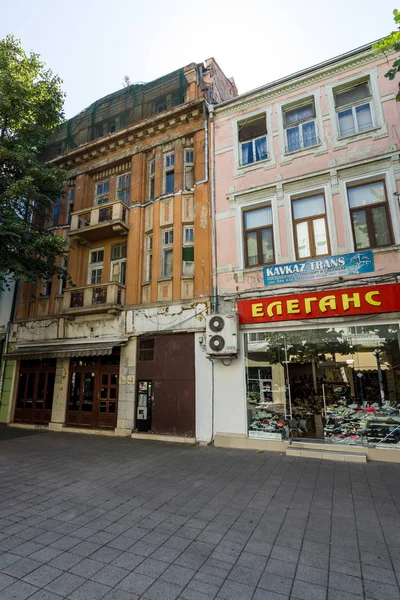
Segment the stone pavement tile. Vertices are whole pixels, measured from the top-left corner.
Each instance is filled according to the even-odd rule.
[[[257,588],[254,595],[252,600],[289,600],[289,596],[287,595],[280,594],[275,592],[258,589]]]
[[[352,594],[338,590],[330,588],[328,588],[328,599],[326,600],[363,600],[364,596],[361,596]]]
[[[60,549],[49,547],[51,546],[47,546],[31,554],[30,557],[31,559],[36,560],[40,562],[46,563],[50,561],[58,556],[64,552]]]
[[[226,579],[226,572],[221,572],[221,575],[211,574],[207,572],[202,570],[203,566],[196,574],[193,579],[196,581],[204,582],[219,587],[223,584]]]
[[[142,539],[145,542],[150,544],[155,545],[158,547],[160,546],[169,539],[170,535],[163,533],[152,531],[144,536]]]
[[[11,553],[3,553],[5,554],[0,554],[0,570],[4,570],[4,568],[20,560],[21,560],[21,556],[16,555]]]
[[[210,581],[206,582],[194,578],[188,583],[187,588],[207,594],[213,597],[215,597],[219,590],[222,585],[213,585]]]
[[[296,573],[295,579],[298,580],[323,586],[327,587],[328,579],[328,570],[321,569],[305,565],[298,565]]]
[[[276,545],[272,548],[271,555],[270,553],[271,558],[275,558],[281,560],[291,561],[292,562],[297,563],[299,557],[300,551],[299,549],[279,546],[280,545]]]
[[[0,590],[2,590],[13,583],[14,581],[15,583],[15,579],[12,577],[3,573],[0,573]]]
[[[124,552],[119,556],[114,560],[113,560],[111,564],[128,570],[133,571],[139,564],[145,560],[145,557],[138,555],[133,554],[129,552]]]
[[[213,600],[213,596],[199,592],[195,590],[187,588],[185,588],[179,597],[179,600]]]
[[[29,573],[40,567],[41,563],[33,560],[29,558],[23,558],[18,561],[11,564],[3,568],[2,571],[7,574],[19,579],[25,576]]]
[[[98,532],[88,538],[88,541],[101,544],[101,545],[105,545],[110,543],[117,536],[114,534],[109,533],[104,531],[98,531]]]
[[[69,596],[69,600],[99,600],[105,596],[109,592],[111,588],[102,584],[92,581],[86,581],[82,586],[77,589],[71,594]]]
[[[35,538],[35,542],[38,543],[45,545],[50,545],[62,537],[62,534],[51,531],[48,531],[44,533]]]
[[[96,573],[90,577],[90,579],[99,583],[110,586],[110,587],[114,587],[129,575],[130,571],[113,565],[103,565],[103,568]]]
[[[111,548],[107,546],[104,546],[89,556],[94,560],[96,560],[107,564],[111,562],[117,558],[123,552],[114,548]]]
[[[295,599],[304,600],[326,600],[327,593],[327,589],[325,586],[321,586],[310,583],[304,582],[299,580],[295,580],[293,586],[291,594],[291,598]]]
[[[399,600],[400,596],[399,588],[397,586],[393,586],[382,583],[369,580],[364,580],[364,589],[366,597],[376,600]]]
[[[387,568],[391,568],[391,561],[388,554],[378,554],[374,552],[369,552],[362,549],[360,551],[361,561],[363,564],[370,565],[380,568],[380,567]]]
[[[143,596],[143,599],[150,600],[176,600],[180,594],[183,589],[183,586],[164,581],[160,579],[153,584],[149,589],[147,589]]]
[[[29,597],[29,600],[60,600],[61,597],[45,589],[40,589],[42,590],[37,591],[34,595]]]
[[[146,543],[141,540],[137,542],[130,548],[130,552],[141,555],[145,557],[147,557],[157,550],[158,546]]]
[[[188,584],[191,579],[193,578],[197,571],[185,567],[181,567],[176,565],[171,565],[161,574],[160,579],[161,579],[170,583],[173,583],[184,586]]]
[[[300,554],[299,561],[298,565],[305,565],[324,569],[328,569],[329,563],[329,555],[320,555],[304,550],[302,550]]]
[[[296,564],[292,562],[270,558],[265,569],[265,572],[268,572],[288,578],[293,578],[295,574],[296,568]]]
[[[254,587],[245,584],[239,583],[232,581],[225,581],[218,593],[218,597],[222,598],[225,600],[251,600],[255,589]]]
[[[113,536],[113,540],[112,538],[108,543],[107,541],[107,546],[123,551],[127,550],[132,547],[135,543],[136,542],[132,538],[125,535],[121,535],[117,536]],[[105,532],[100,532],[103,533]]]
[[[312,553],[316,553],[316,554],[329,556],[330,552],[330,548],[329,544],[322,543],[317,541],[310,541],[304,540],[303,543],[302,547],[302,551],[308,551]]]
[[[46,589],[54,593],[65,597],[69,595],[86,581],[85,579],[74,574],[70,573],[63,573],[60,576],[45,586],[45,590]]]
[[[38,589],[38,588],[26,582],[22,581],[18,581],[3,589],[0,593],[0,600],[25,600],[34,594]]]
[[[14,548],[19,546],[26,541],[23,538],[15,536],[10,536],[12,537],[7,537],[7,538],[0,541],[0,552],[5,552],[13,549]]]
[[[335,572],[353,576],[357,577],[361,577],[361,566],[359,562],[348,561],[335,558],[331,558],[330,563],[330,570]]]
[[[331,571],[329,575],[329,587],[348,592],[356,594],[361,595],[363,594],[363,590],[361,578],[351,576],[340,573],[336,573]]]
[[[175,534],[181,537],[193,540],[196,539],[201,532],[201,530],[185,525],[179,529]]]
[[[138,595],[129,593],[122,590],[117,589],[113,589],[115,590],[111,590],[107,595],[103,597],[103,600],[139,600],[139,596]]]
[[[29,556],[35,552],[40,550],[45,547],[43,544],[36,543],[36,541],[31,540],[29,541],[24,541],[21,545],[17,546],[12,549],[12,553],[20,556],[21,557],[25,557]]]
[[[238,557],[230,555],[223,552],[222,551],[220,552],[216,550],[211,554],[210,558],[211,558],[216,561],[224,562],[229,563],[232,567],[236,562]]]
[[[185,550],[173,563],[177,565],[194,569],[199,569],[204,562],[206,561],[206,557],[202,556],[186,551]],[[155,557],[157,554],[152,555]]]
[[[239,557],[236,564],[245,567],[252,569],[260,570],[264,570],[265,567],[268,561],[268,557],[261,555],[253,554],[244,550]]]
[[[295,537],[288,535],[279,535],[279,536],[276,540],[276,544],[277,546],[290,548],[296,549],[300,549],[302,545],[302,537],[304,536],[299,537]]]
[[[338,545],[331,545],[330,558],[336,558],[342,560],[353,562],[358,562],[358,552],[353,549],[349,549]]]
[[[104,563],[97,561],[93,560],[90,558],[85,558],[70,568],[69,571],[74,574],[85,578],[90,579],[97,573],[102,569],[104,569]]]
[[[118,586],[118,588],[128,592],[131,592],[135,594],[141,595],[154,583],[155,579],[139,573],[131,572]]]
[[[289,578],[282,577],[282,576],[267,572],[264,572],[261,578],[258,583],[258,587],[264,590],[285,594],[289,594],[293,584],[293,580]]]
[[[206,542],[200,542],[196,540],[196,541],[192,542],[188,548],[187,547],[187,551],[206,557],[210,556],[213,552],[215,548],[214,544],[204,543]]]
[[[18,533],[18,536],[26,540],[28,540],[33,539],[46,532],[46,530],[41,528],[33,527],[24,528],[24,529]]]
[[[42,565],[37,569],[33,571],[24,577],[23,580],[27,582],[40,588],[44,587],[52,581],[58,576],[62,575],[62,571],[48,565]]]
[[[238,565],[233,567],[228,576],[228,580],[232,580],[240,583],[244,583],[256,587],[259,580],[262,574],[262,570],[256,570]]]
[[[80,556],[84,557],[89,556],[101,548],[101,545],[86,541],[82,541],[82,542],[70,549],[70,552],[74,554],[78,554]]]
[[[55,558],[51,560],[48,564],[53,567],[57,568],[63,571],[67,571],[82,560],[81,556],[76,554],[72,554],[69,552],[64,552]]]
[[[223,534],[212,531],[210,531],[204,530],[196,539],[201,542],[209,543],[215,545],[216,545],[224,538]]]
[[[263,542],[253,541],[249,541],[245,547],[245,551],[254,554],[258,554],[264,556],[270,556],[272,549],[272,544],[267,543]]]
[[[158,578],[168,567],[168,563],[151,558],[147,558],[137,567],[134,572],[139,573],[146,575],[150,577]]]
[[[50,547],[56,548],[64,551],[72,548],[80,543],[81,543],[79,539],[71,536],[66,535],[50,544]]]
[[[367,565],[363,565],[362,569],[362,573],[364,578],[373,581],[396,586],[397,582],[394,572],[390,569],[381,568],[377,568],[373,566]]]

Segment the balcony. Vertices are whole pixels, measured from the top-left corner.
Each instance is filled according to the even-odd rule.
[[[72,213],[70,230],[68,233],[70,239],[78,241],[79,243],[86,244],[99,241],[119,235],[123,236],[127,234],[129,228],[128,221],[128,208],[122,201],[116,201],[98,206],[93,206],[88,209],[84,209]]]
[[[121,311],[125,301],[125,286],[115,282],[101,284],[89,285],[82,287],[69,288],[64,291],[63,305],[62,312],[72,314],[81,314],[105,312],[116,314]]]

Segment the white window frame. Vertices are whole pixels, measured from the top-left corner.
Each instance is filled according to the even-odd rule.
[[[121,201],[128,205],[130,204],[130,183],[131,177],[130,173],[125,173],[118,176],[117,175],[116,192],[116,200]],[[123,193],[123,199],[118,198],[119,191]],[[128,183],[124,180],[128,177]],[[125,185],[121,185],[122,182]]]
[[[163,163],[164,167],[163,172],[163,189],[165,195],[174,195],[174,189],[172,192],[167,192],[166,188],[167,176],[169,174],[172,172],[174,173],[174,188],[175,190],[175,152],[173,151],[165,154]],[[171,160],[172,157],[172,162]]]
[[[335,104],[335,99],[336,93],[334,92],[342,93],[349,91],[358,85],[363,84],[367,84],[370,94],[370,95],[362,99],[340,106],[339,108],[335,106],[337,125],[340,137],[341,140],[361,133],[368,132],[375,127],[375,122],[372,97],[372,93],[369,78],[365,80],[361,80],[343,88],[333,88],[334,102]],[[372,124],[369,128],[363,131],[360,131],[357,117],[356,108],[360,106],[364,106],[368,104],[370,111]],[[351,110],[354,128],[354,131],[345,136],[340,133],[339,113]]]
[[[90,250],[89,255],[88,278],[88,285],[100,285],[103,279],[104,263],[104,247],[101,247]],[[93,252],[103,251],[103,261],[92,262],[91,259]],[[96,272],[101,271],[101,280],[98,282],[92,283],[92,273]]]
[[[269,156],[268,147],[268,134],[267,121],[265,113],[260,113],[260,115],[256,115],[250,118],[246,118],[241,121],[238,121],[237,125],[238,127],[238,135],[239,157],[239,167],[249,167],[259,163],[263,163],[264,161],[268,160]],[[261,120],[262,117],[265,121],[266,129],[265,135],[259,136],[243,142],[240,142],[239,137],[240,127],[249,121]],[[251,143],[252,147],[253,156],[255,157],[256,153],[256,142],[265,138],[267,156],[263,159],[258,160],[254,160],[250,163],[242,164],[242,148],[243,144],[247,144]]]
[[[151,282],[153,273],[153,233],[146,234],[146,241],[145,264],[145,282]]]
[[[100,205],[105,204],[109,202],[110,190],[110,179],[99,182],[95,182],[95,195],[94,204],[96,205]],[[105,184],[108,184],[108,191],[106,192],[101,191],[100,193],[98,190],[100,185],[101,186]]]
[[[174,232],[173,228],[168,228],[166,229],[162,229],[161,234],[162,232],[161,256],[161,278],[168,279],[173,278],[173,256]],[[165,274],[165,259],[166,251],[172,251],[172,270],[171,274]],[[167,234],[169,239],[166,240],[166,236]]]
[[[360,72],[350,77],[326,85],[326,91],[328,99],[332,131],[332,145],[334,149],[346,148],[348,144],[368,137],[377,138],[385,137],[388,133],[387,126],[384,117],[378,81],[378,71],[376,67],[372,69]],[[334,91],[344,91],[345,90],[368,80],[371,96],[370,100],[371,104],[371,113],[374,127],[368,130],[350,135],[345,137],[341,137],[338,121],[337,112],[334,99]]]
[[[279,142],[280,150],[280,160],[281,164],[290,164],[295,158],[309,154],[324,153],[327,149],[327,144],[325,139],[320,101],[321,92],[320,88],[316,88],[298,96],[294,97],[289,101],[285,100],[277,103],[276,108],[278,119]],[[318,139],[318,143],[312,146],[306,147],[301,147],[297,150],[289,151],[285,151],[288,146],[287,140],[286,129],[284,119],[284,113],[311,102],[313,102],[315,111],[315,115],[314,119],[309,119],[315,121],[315,134]]]
[[[314,98],[311,98],[309,102],[307,101],[288,107],[288,106],[283,109],[283,116],[285,135],[285,154],[290,154],[293,152],[298,152],[312,148],[319,145],[318,130],[318,126],[316,116],[315,103]],[[290,125],[286,123],[286,113],[308,105],[313,103],[314,111],[314,116],[297,122]],[[315,143],[308,146],[304,146],[303,131],[303,127],[310,123],[314,123],[315,135]],[[291,150],[289,148],[289,143],[287,134],[288,130],[298,128],[299,132],[300,146]]]
[[[233,148],[234,156],[234,177],[241,177],[244,172],[262,168],[273,168],[276,164],[276,162],[273,145],[272,124],[272,106],[267,106],[267,107],[253,111],[232,119],[233,140],[234,140]],[[267,151],[268,155],[267,159],[246,165],[241,165],[240,163],[241,151],[239,139],[239,128],[241,123],[246,120],[255,117],[265,115],[267,130]]]
[[[183,226],[183,239],[182,243],[183,247],[194,247],[194,225],[189,226]],[[193,277],[194,273],[194,261],[186,261],[182,260],[182,277]],[[193,239],[187,241],[185,240],[186,232],[189,232],[192,231],[192,236],[188,235]]]
[[[151,201],[155,199],[155,159],[153,158],[149,160],[148,167],[148,200]],[[152,183],[153,185],[153,194],[151,193]]]
[[[110,281],[116,282],[122,284],[120,285],[125,285],[126,283],[126,266],[125,267],[125,282],[120,282],[122,271],[121,266],[123,263],[126,265],[126,252],[125,253],[125,257],[116,259],[110,261]],[[120,265],[119,271],[118,280],[114,279],[114,273],[113,275],[114,267],[116,264]],[[112,256],[112,248],[115,246],[124,246],[124,244],[126,248],[126,243],[121,243],[123,244],[114,244],[111,248],[111,258]]]
[[[188,148],[184,148],[184,189],[186,190],[190,190],[194,188],[194,149],[195,148],[192,147]],[[187,173],[191,171],[192,173],[193,185],[188,187],[187,182]],[[192,160],[188,160],[188,154],[190,159]],[[191,152],[191,157],[190,154]]]

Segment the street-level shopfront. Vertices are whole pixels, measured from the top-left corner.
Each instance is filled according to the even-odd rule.
[[[332,444],[359,445],[380,448],[400,448],[400,284],[374,285],[242,300],[238,301],[240,323],[244,333],[244,354],[246,389],[247,434],[249,438],[280,441],[311,440]]]

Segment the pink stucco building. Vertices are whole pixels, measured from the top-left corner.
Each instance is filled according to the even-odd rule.
[[[320,453],[318,442],[352,460],[366,460],[366,456],[390,456],[400,445],[400,356],[399,347],[400,297],[398,279],[400,272],[400,215],[399,106],[395,99],[398,84],[385,78],[392,57],[375,56],[369,45],[268,84],[215,107],[214,121],[215,209],[218,312],[238,312],[240,324],[240,352],[231,365],[215,364],[215,440],[217,444],[285,450],[289,453]],[[311,449],[305,441],[314,440]],[[351,447],[345,454],[343,445]]]

